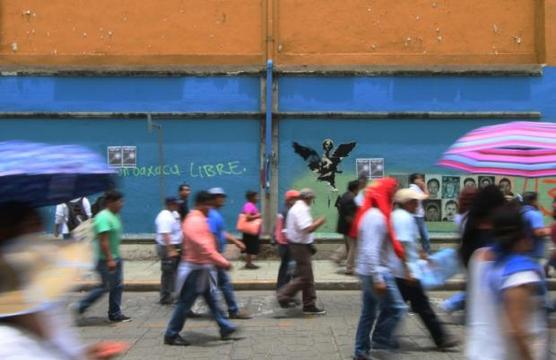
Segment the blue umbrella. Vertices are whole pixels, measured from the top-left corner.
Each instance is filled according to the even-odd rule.
[[[75,198],[101,192],[114,186],[114,170],[108,167],[105,160],[97,154],[83,147],[74,145],[51,145],[18,141],[0,142],[0,203],[11,201],[24,202],[35,207],[39,207],[63,203]]]

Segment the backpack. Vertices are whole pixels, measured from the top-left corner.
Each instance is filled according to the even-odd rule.
[[[89,218],[85,211],[83,204],[83,198],[81,198],[76,202],[69,202],[65,204],[68,210],[68,214],[67,225],[69,231],[71,232],[83,222],[89,219]]]
[[[105,208],[105,200],[104,196],[99,196],[94,203],[91,208],[92,216],[94,217],[101,211]]]

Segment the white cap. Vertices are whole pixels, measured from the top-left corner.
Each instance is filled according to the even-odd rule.
[[[402,204],[412,200],[422,200],[426,199],[426,195],[422,194],[419,193],[414,190],[407,188],[403,189],[398,190],[394,196],[394,202]]]
[[[219,195],[226,196],[226,195],[225,191],[221,188],[219,187],[215,187],[208,190],[208,193],[212,195]]]

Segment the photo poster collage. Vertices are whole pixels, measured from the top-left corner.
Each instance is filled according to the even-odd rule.
[[[430,198],[422,202],[425,213],[425,220],[428,222],[454,222],[455,217],[458,212],[458,200],[460,191],[467,187],[482,188],[489,185],[495,184],[506,194],[511,194],[514,183],[514,177],[486,175],[453,175],[425,174],[425,182]],[[409,185],[409,174],[390,174],[388,175],[397,179],[400,188],[407,188]]]

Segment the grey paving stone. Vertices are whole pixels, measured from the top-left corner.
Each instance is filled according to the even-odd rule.
[[[235,322],[243,329],[235,341],[220,341],[217,325],[209,317],[188,320],[181,334],[194,345],[182,348],[163,345],[163,335],[173,309],[156,304],[158,293],[124,293],[124,312],[133,318],[131,323],[113,325],[105,322],[107,303],[106,298],[94,306],[87,314],[86,326],[76,328],[86,343],[102,340],[118,340],[127,341],[132,345],[130,350],[121,358],[127,360],[150,359],[211,359],[264,360],[268,359],[333,360],[351,359],[360,309],[360,293],[356,291],[318,291],[319,303],[329,311],[325,317],[304,317],[299,310],[284,311],[278,308],[272,291],[237,291],[238,300],[254,315],[254,319]],[[404,360],[460,360],[464,359],[462,346],[454,352],[440,352],[435,349],[430,337],[416,316],[408,315],[400,329],[402,351],[397,353],[373,353],[374,359]],[[463,340],[464,326],[448,323],[446,329]],[[195,307],[199,310],[206,308],[202,302]],[[436,293],[435,297],[451,295]],[[75,295],[69,300],[76,300],[80,295]]]

